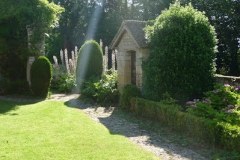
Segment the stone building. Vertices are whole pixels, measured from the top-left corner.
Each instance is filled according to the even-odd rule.
[[[124,20],[118,32],[114,38],[111,44],[111,48],[117,50],[117,60],[118,68],[117,66],[118,76],[118,84],[120,91],[126,84],[131,84],[135,85],[141,89],[142,87],[142,78],[143,74],[142,69],[142,62],[148,57],[149,53],[149,51],[144,29],[146,25],[146,22],[142,21],[128,20]]]

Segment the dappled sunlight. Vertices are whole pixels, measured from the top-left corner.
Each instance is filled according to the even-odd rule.
[[[85,41],[86,40],[90,40],[94,39],[97,31],[99,22],[103,12],[103,0],[101,0],[97,6],[96,7],[93,13],[89,22],[88,28]],[[80,81],[76,83],[80,86],[78,87],[81,88],[84,79],[85,79],[87,67],[89,62],[89,56],[92,48],[89,46],[87,46],[82,54],[81,59],[80,57],[80,62],[77,64],[81,64],[81,67],[78,67],[78,70],[76,72],[80,73],[76,75],[80,76],[76,78]]]

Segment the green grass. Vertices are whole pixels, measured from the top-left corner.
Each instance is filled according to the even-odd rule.
[[[19,159],[29,160],[27,159],[48,160],[50,159],[55,160],[105,160],[103,159],[115,160],[119,159],[134,160],[147,159],[145,160],[158,159],[154,155],[145,151],[139,147],[133,144],[126,138],[122,136],[110,134],[107,128],[100,124],[91,120],[81,111],[77,109],[67,107],[61,102],[46,101],[28,105],[20,104],[14,102],[0,101],[0,159],[14,160]]]

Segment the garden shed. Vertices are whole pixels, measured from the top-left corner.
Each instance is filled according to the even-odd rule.
[[[118,76],[118,84],[120,91],[126,84],[131,84],[135,85],[141,89],[142,87],[142,78],[143,74],[142,69],[142,62],[148,57],[149,53],[148,45],[145,34],[144,29],[146,25],[146,21],[126,20],[121,24],[121,26],[118,32],[114,38],[111,44],[111,49],[116,49],[117,51],[117,60],[118,68],[117,66]]]

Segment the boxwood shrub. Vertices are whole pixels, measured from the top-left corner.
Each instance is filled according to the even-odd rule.
[[[169,127],[174,130],[182,133],[188,136],[190,136],[197,140],[206,142],[208,144],[220,147],[234,151],[240,152],[240,127],[236,125],[231,125],[233,124],[218,121],[196,116],[186,112],[182,112],[180,106],[171,104],[167,104],[162,102],[157,102],[144,99],[140,98],[133,98],[132,102],[135,102],[132,106],[135,113],[139,116],[155,120],[162,125]]]
[[[202,96],[202,93],[212,88],[213,84],[214,63],[216,43],[217,43],[214,27],[210,25],[208,18],[203,13],[196,10],[190,5],[184,7],[176,3],[169,8],[169,10],[164,11],[156,20],[154,26],[148,26],[146,30],[148,38],[150,42],[150,56],[143,66],[144,74],[144,83],[143,87],[144,95],[149,99],[155,100],[159,101],[164,93],[170,93],[171,97],[182,102],[194,98]]]
[[[103,53],[101,48],[97,42],[93,40],[89,40],[84,43],[80,49],[78,56],[77,62],[76,75],[76,81],[79,88],[81,88],[81,85],[86,81],[93,78],[98,79],[100,79],[102,75],[103,71]]]
[[[120,96],[120,106],[123,108],[127,109],[131,109],[131,102],[132,98],[137,97],[141,97],[141,91],[134,85],[129,85],[131,84],[127,85],[124,87]]]
[[[48,92],[49,90],[52,77],[52,66],[49,60],[45,56],[41,56],[37,58],[32,65],[31,70],[31,89],[33,93],[36,97],[42,98],[46,98],[48,96]]]

